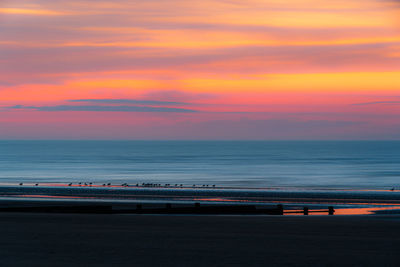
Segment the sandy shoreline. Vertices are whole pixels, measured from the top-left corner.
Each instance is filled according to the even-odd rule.
[[[122,198],[102,198],[92,194],[102,192],[97,189],[85,188],[81,189],[26,187],[13,187],[4,189],[6,193],[0,200],[0,266],[267,266],[397,266],[400,259],[398,251],[400,247],[400,213],[362,216],[318,215],[303,216],[239,215],[199,215],[203,207],[225,204],[224,197],[213,203],[204,200],[196,205],[193,200],[185,202],[180,199],[175,201],[171,197],[146,199],[137,197],[141,190],[131,190],[121,189],[110,191]],[[344,203],[370,197],[381,196],[383,201],[395,202],[397,194],[374,192],[361,192],[353,195],[343,192],[328,192],[329,196],[337,196],[335,204],[343,193]],[[365,214],[361,207],[373,208],[381,212],[388,212],[385,206],[371,205],[376,199],[368,198],[369,203],[353,205],[358,208],[338,209],[335,214]],[[327,206],[328,202],[321,204],[311,204],[318,195],[305,193],[309,200],[307,206],[314,209]],[[195,207],[195,215],[172,215],[170,211]],[[169,215],[143,215],[150,209],[168,210]],[[302,208],[301,203],[296,203],[298,195],[293,195],[292,204],[285,203],[284,208]],[[277,207],[277,204],[264,202],[265,206],[257,205],[257,210],[267,207]],[[228,209],[244,208],[241,204],[236,204]],[[130,209],[137,210],[140,203],[140,213],[135,215]],[[278,192],[291,197],[291,192]],[[100,189],[109,194],[110,189]],[[243,214],[241,211],[228,214]],[[169,194],[176,191],[164,190]],[[147,194],[153,190],[144,190]]]
[[[6,186],[2,185],[0,189],[0,209],[15,206],[75,205],[109,205],[114,210],[129,206],[135,209],[137,205],[141,205],[145,208],[152,205],[162,207],[170,204],[174,208],[186,206],[191,208],[198,202],[201,206],[212,205],[230,205],[238,207],[238,205],[252,205],[260,209],[274,209],[281,203],[286,211],[295,210],[299,211],[305,208],[316,211],[328,211],[330,207],[335,209],[337,214],[370,214],[376,211],[394,213],[400,213],[400,192],[387,190],[299,190],[245,189],[241,188],[233,189],[222,188],[206,189],[180,188],[164,188],[120,186],[104,187],[95,185],[91,186],[70,186],[66,185],[50,186],[40,185]]]
[[[202,216],[116,215],[54,214],[20,213],[0,213],[0,258],[3,266],[199,266],[287,266],[397,266],[400,259],[399,249],[400,245],[400,217],[395,215],[353,216]]]

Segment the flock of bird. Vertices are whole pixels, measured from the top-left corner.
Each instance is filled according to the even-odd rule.
[[[138,183],[134,185],[130,185],[126,183],[122,184],[118,186],[127,187],[133,187],[131,186],[140,187],[155,187],[174,188],[184,188],[183,184],[169,184],[149,183],[144,183],[140,184]],[[194,184],[193,183],[192,188],[215,188],[215,184],[211,185],[207,184],[199,185]],[[94,184],[91,182],[87,182],[89,183],[84,182],[85,183],[81,182],[75,184],[73,183],[69,183],[68,186],[78,185],[79,186],[88,186],[90,187]],[[110,183],[103,183],[102,186],[105,187],[114,186]],[[24,184],[22,182],[18,184],[21,186]],[[39,186],[39,183],[35,183],[35,186]]]

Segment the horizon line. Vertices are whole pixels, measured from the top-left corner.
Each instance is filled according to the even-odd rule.
[[[83,138],[79,139],[77,138],[72,139],[62,138],[0,138],[0,141],[256,141],[280,142],[287,141],[317,141],[315,142],[322,141],[342,141],[346,142],[363,141],[400,141],[400,137],[399,139],[92,139]]]

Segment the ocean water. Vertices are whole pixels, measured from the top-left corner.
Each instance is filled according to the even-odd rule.
[[[39,182],[61,182],[126,183],[130,184],[143,183],[162,183],[191,185],[214,184],[218,186],[229,186],[262,188],[266,187],[311,188],[386,189],[394,187],[400,189],[400,141],[49,141],[5,141],[0,141],[0,183]]]

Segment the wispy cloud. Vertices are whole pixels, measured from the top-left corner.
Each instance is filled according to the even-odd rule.
[[[89,105],[67,105],[45,106],[30,106],[16,105],[9,108],[14,109],[27,109],[41,111],[84,111],[107,112],[167,112],[186,113],[190,113],[197,112],[196,110],[179,108],[165,107],[138,106],[129,106],[125,105],[113,106]]]
[[[352,104],[350,105],[356,106],[373,105],[378,105],[380,104],[387,105],[385,104],[390,105],[395,105],[400,104],[400,101],[373,101],[375,102],[370,102],[358,103]]]
[[[186,105],[189,103],[180,102],[164,101],[150,100],[146,100],[126,99],[76,99],[74,100],[68,100],[68,102],[78,102],[93,103],[114,104],[132,104],[151,105]]]
[[[65,13],[52,10],[37,9],[19,8],[0,8],[0,14],[10,14],[25,15],[29,15],[48,16],[56,16],[65,14]]]

